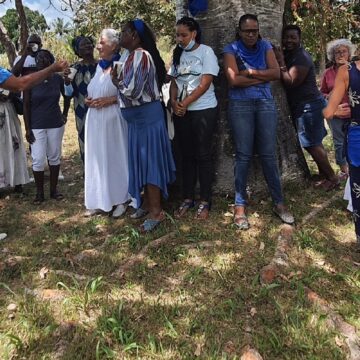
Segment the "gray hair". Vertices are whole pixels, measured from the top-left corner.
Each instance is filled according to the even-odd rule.
[[[327,44],[327,57],[331,62],[335,62],[335,50],[341,46],[344,46],[348,48],[349,52],[350,60],[354,55],[356,50],[356,46],[349,40],[347,39],[337,39],[332,41]]]
[[[120,48],[120,39],[119,34],[115,29],[109,28],[105,28],[107,29],[103,29],[101,33],[101,36],[105,37],[111,44],[115,44],[117,48]]]

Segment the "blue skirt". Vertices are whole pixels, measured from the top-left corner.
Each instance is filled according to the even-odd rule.
[[[175,180],[175,165],[172,153],[170,142],[165,125],[164,114],[160,101],[156,101],[138,106],[122,109],[122,114],[128,125],[128,143],[129,149],[128,153],[129,161],[129,192],[137,201],[137,206],[140,207],[141,203],[141,192],[146,184],[151,184],[160,188],[164,197],[168,197],[167,185]]]

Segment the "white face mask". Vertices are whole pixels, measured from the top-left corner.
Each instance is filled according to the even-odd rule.
[[[179,44],[181,48],[182,46],[183,50],[187,51],[191,50],[194,46],[195,44],[195,40],[193,39],[188,43],[189,44],[184,47],[183,46]]]

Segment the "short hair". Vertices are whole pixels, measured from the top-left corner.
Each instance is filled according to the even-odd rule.
[[[75,54],[75,55],[79,56],[79,48],[81,41],[86,40],[87,40],[91,43],[93,47],[95,46],[94,41],[92,38],[93,37],[81,35],[74,38],[71,43],[72,48]]]
[[[50,64],[53,64],[55,61],[55,59],[52,53],[48,50],[44,49],[40,49],[36,54],[35,59],[36,65],[38,62],[38,58],[42,55],[47,55],[50,61]]]
[[[103,36],[107,38],[111,44],[115,44],[119,50],[120,48],[120,38],[119,33],[114,29],[110,28],[106,28],[101,31],[101,36]]]
[[[239,28],[241,28],[241,25],[245,23],[248,20],[252,20],[257,22],[258,23],[259,23],[258,18],[256,15],[252,14],[245,14],[241,16],[239,20]]]
[[[326,49],[327,53],[327,57],[331,62],[335,62],[335,50],[341,46],[344,46],[348,48],[349,52],[349,60],[354,56],[356,49],[356,47],[350,40],[346,39],[337,39],[332,41],[331,41],[327,44]]]
[[[27,40],[28,44],[30,42],[32,42],[36,43],[40,45],[42,44],[41,37],[37,34],[33,34],[29,35],[29,36]]]
[[[293,25],[287,25],[283,28],[282,33],[282,37],[284,36],[285,32],[293,30],[297,31],[300,38],[301,38],[301,30],[299,26],[297,25],[291,24]]]

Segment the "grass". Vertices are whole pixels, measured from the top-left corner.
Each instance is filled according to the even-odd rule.
[[[260,269],[271,261],[275,250],[275,243],[280,223],[272,214],[269,198],[260,194],[253,197],[250,216],[252,228],[246,232],[239,232],[231,226],[231,217],[227,216],[230,202],[222,197],[216,197],[210,221],[194,222],[190,216],[180,221],[174,221],[171,217],[152,234],[142,235],[137,230],[138,222],[127,218],[115,220],[105,216],[84,219],[82,166],[79,161],[74,120],[70,119],[65,133],[63,169],[65,180],[59,184],[67,199],[60,203],[48,200],[39,208],[30,204],[35,191],[33,183],[26,186],[27,196],[21,197],[7,190],[0,193],[0,229],[8,233],[8,238],[0,246],[0,359],[240,359],[242,348],[248,344],[256,348],[265,359],[346,359],[347,351],[338,332],[326,325],[326,315],[308,302],[304,289],[310,288],[329,303],[345,320],[359,330],[360,279],[359,256],[353,252],[354,235],[351,220],[340,197],[306,224],[297,227],[289,254],[289,267],[282,270],[288,280],[279,277],[272,285],[262,286],[259,280]],[[286,196],[298,222],[313,208],[327,200],[328,194],[313,189],[306,183],[292,183],[285,186]],[[139,252],[145,245],[170,232],[174,232],[177,242],[150,250],[144,260],[130,268],[122,278],[111,275],[128,259]],[[45,300],[31,294],[49,289],[60,296]],[[165,206],[170,215],[177,202],[174,198]],[[84,280],[64,273],[55,273],[57,269],[84,276]],[[12,303],[16,304],[17,310],[12,313],[6,308]],[[39,276],[42,268],[50,270],[46,276]],[[325,143],[333,157],[331,143]]]

